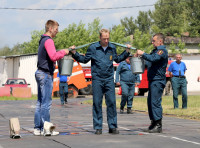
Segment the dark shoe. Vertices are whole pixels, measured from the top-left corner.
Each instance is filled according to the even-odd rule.
[[[124,112],[124,108],[120,107],[120,114],[123,114]]]
[[[124,110],[120,109],[120,114],[123,114],[124,112]]]
[[[149,130],[149,133],[162,133],[162,119],[155,121],[155,125],[153,129]]]
[[[119,134],[119,131],[115,128],[111,128],[110,130],[109,128],[109,133],[112,134]]]
[[[67,100],[66,102],[65,100],[65,104],[68,104]]]
[[[102,134],[102,129],[96,129],[96,130],[95,134],[98,135]]]
[[[127,108],[127,114],[133,114],[132,109],[131,108]]]
[[[144,132],[149,132],[149,130],[152,130],[155,126],[155,121],[151,120],[151,124],[150,125],[147,129],[143,129]]]

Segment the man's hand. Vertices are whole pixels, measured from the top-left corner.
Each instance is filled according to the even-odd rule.
[[[143,55],[145,52],[141,50],[137,50],[136,54],[134,54],[134,57],[137,57]]]
[[[67,49],[62,49],[65,51],[65,55],[68,55],[69,54],[69,50]]]
[[[120,82],[117,82],[116,85],[119,86],[120,86]]]
[[[135,83],[135,86],[139,86],[141,84],[139,83]]]
[[[68,48],[72,49],[70,52],[74,54],[76,53],[75,47],[77,46],[74,45]]]
[[[198,82],[200,82],[200,75],[197,79]]]
[[[129,44],[126,44],[127,48],[126,49],[127,52],[129,52],[131,47],[133,47]]]

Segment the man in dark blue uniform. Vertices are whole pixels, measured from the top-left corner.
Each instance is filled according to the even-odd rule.
[[[127,103],[127,114],[132,114],[132,109],[133,99],[135,91],[135,85],[139,85],[140,81],[140,79],[139,74],[133,74],[132,70],[131,72],[130,58],[133,56],[129,56],[125,61],[121,62],[116,71],[116,75],[115,80],[117,86],[121,85],[122,91],[121,101],[120,106],[120,114],[123,114],[124,112],[124,108]],[[120,75],[120,79],[119,81],[119,77]]]
[[[102,101],[104,93],[105,95],[105,99],[107,107],[107,120],[110,134],[119,134],[119,131],[117,129],[117,121],[116,102],[115,89],[114,78],[114,74],[113,61],[117,62],[118,63],[124,60],[128,57],[130,53],[129,52],[130,45],[127,45],[128,48],[121,55],[117,55],[115,46],[109,42],[109,34],[110,36],[109,30],[103,28],[100,32],[100,42],[97,42],[93,44],[89,47],[85,56],[81,55],[77,52],[74,50],[72,51],[73,55],[73,58],[79,62],[86,63],[90,60],[91,60],[92,85],[93,93],[93,126],[96,131],[95,134],[99,135],[102,134],[102,124],[103,120],[102,111]]]
[[[145,53],[141,50],[137,50],[136,56],[142,56],[143,59],[145,59],[146,64],[148,68],[148,72],[149,90],[147,101],[148,101],[148,109],[149,117],[151,121],[151,124],[146,131],[145,129],[144,131],[152,133],[158,133],[162,132],[162,106],[161,104],[163,91],[165,87],[166,82],[166,78],[165,74],[168,61],[168,51],[167,51],[165,46],[164,45],[164,35],[160,33],[153,35],[152,45],[153,44],[155,48],[150,54]]]

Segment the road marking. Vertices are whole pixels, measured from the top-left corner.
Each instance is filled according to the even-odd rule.
[[[176,137],[171,137],[171,139],[174,139],[186,142],[191,143],[198,145],[200,145],[200,143],[196,142],[183,139]]]
[[[135,131],[135,132],[144,134],[149,135],[149,134],[161,137],[165,138],[169,138],[175,140],[177,140],[185,142],[194,144],[199,145],[200,145],[200,143],[196,142],[183,139],[176,137],[167,136],[163,135],[159,135],[151,133],[142,132],[138,131]],[[118,127],[125,130],[132,130],[124,127],[123,127]]]

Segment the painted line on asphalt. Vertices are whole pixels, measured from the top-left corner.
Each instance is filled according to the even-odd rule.
[[[192,143],[193,144],[200,145],[200,143],[196,142],[183,139],[176,137],[171,137],[171,139],[179,140],[185,142]]]
[[[165,138],[169,138],[175,140],[177,140],[185,142],[194,144],[199,145],[200,145],[200,143],[196,142],[183,139],[176,137],[167,136],[163,135],[158,135],[151,133],[142,132],[138,131],[135,131],[135,132],[144,134],[149,135],[149,134],[161,137]],[[132,130],[124,127],[123,127],[118,127],[125,130]]]

